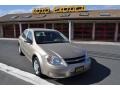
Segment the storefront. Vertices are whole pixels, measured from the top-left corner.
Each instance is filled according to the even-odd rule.
[[[88,11],[84,10],[86,11],[75,12],[55,13],[47,13],[36,15],[32,14],[32,13],[14,14],[10,14],[0,17],[0,37],[11,38],[17,38],[25,29],[30,28],[42,28],[55,29],[61,32],[69,38],[69,40],[86,40],[109,41],[120,41],[120,10],[104,10]]]

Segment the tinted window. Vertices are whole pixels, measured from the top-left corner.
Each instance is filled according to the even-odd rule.
[[[37,44],[41,44],[50,43],[61,43],[68,42],[68,39],[60,33],[55,31],[36,31],[34,32],[35,36],[35,39]]]

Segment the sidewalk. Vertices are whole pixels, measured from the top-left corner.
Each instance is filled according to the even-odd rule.
[[[106,45],[115,45],[120,46],[120,42],[110,42],[98,41],[80,41],[72,40],[72,42],[82,44],[93,44]],[[0,40],[18,40],[18,38],[0,38]]]
[[[72,41],[72,42],[80,44],[93,44],[106,45],[115,45],[120,46],[120,42],[110,42],[98,41]]]

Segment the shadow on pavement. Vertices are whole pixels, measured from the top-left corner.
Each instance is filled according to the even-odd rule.
[[[80,74],[80,75],[68,78],[55,80],[54,82],[61,84],[68,85],[87,85],[96,83],[101,81],[107,77],[108,76],[109,76],[111,71],[110,70],[110,69],[103,65],[97,62],[95,59],[91,58],[92,62],[91,69],[87,72],[83,74]]]

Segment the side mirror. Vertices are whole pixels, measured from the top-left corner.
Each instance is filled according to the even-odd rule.
[[[33,43],[32,40],[31,40],[27,38],[24,42],[32,44]]]

